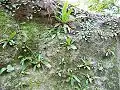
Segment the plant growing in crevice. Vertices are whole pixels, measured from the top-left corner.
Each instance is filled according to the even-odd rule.
[[[56,28],[56,25],[54,28],[50,29],[50,32],[48,33],[52,39],[56,38],[57,37],[60,41],[61,39],[61,35],[64,35],[63,27],[61,26],[60,26]]]
[[[55,16],[56,20],[60,23],[58,23],[54,26],[57,27],[62,26],[65,32],[66,33],[71,31],[72,29],[69,25],[69,23],[73,22],[75,19],[71,14],[73,10],[72,7],[68,8],[69,4],[68,5],[68,0],[66,0],[64,3],[62,9],[59,5],[58,9],[60,9],[56,11],[58,12],[55,12]],[[59,12],[59,10],[60,10],[60,11]]]
[[[51,66],[48,60],[44,59],[42,55],[38,53],[35,53],[34,56],[35,56],[33,62],[32,60],[32,64],[34,67],[34,72],[37,68],[41,68],[39,67],[43,68],[43,66],[46,66],[47,68],[51,68]]]
[[[58,21],[64,24],[65,24],[71,21],[70,18],[70,16],[72,12],[72,8],[68,9],[68,4],[69,6],[68,1],[69,0],[66,0],[64,3],[63,7],[62,8],[62,12],[59,12],[59,10],[56,14],[56,16],[55,16]],[[59,8],[61,9],[60,6]],[[58,13],[60,14],[57,14]]]
[[[81,86],[80,82],[81,84],[81,82],[78,76],[72,73],[74,72],[72,70],[68,70],[68,72],[66,82],[70,83],[70,84],[72,87],[77,86],[77,88],[80,88]]]
[[[27,67],[31,66],[32,58],[33,57],[27,56],[19,56],[18,59],[20,59],[21,71],[24,71]]]
[[[1,39],[0,42],[1,45],[2,43],[2,47],[5,48],[8,44],[11,45],[15,45],[16,41],[15,43],[14,38],[15,37],[17,33],[15,31],[11,33],[9,37],[5,39]]]
[[[71,49],[76,50],[77,48],[74,44],[74,42],[68,35],[65,40],[64,46],[69,50]]]
[[[47,68],[51,68],[50,62],[44,58],[43,59],[42,54],[34,52],[27,46],[26,46],[23,51],[24,51],[29,54],[19,56],[18,58],[20,59],[21,69],[23,71],[28,67],[33,67],[34,72],[37,68],[43,68],[43,66],[46,66]]]
[[[91,83],[93,82],[93,78],[88,74],[86,74],[85,77],[86,77],[88,82]]]
[[[115,12],[113,13],[118,12],[119,14],[119,9],[120,7],[117,5],[118,1],[119,0],[88,0],[89,2],[87,3],[89,3],[88,7],[91,11],[92,10],[99,12],[106,12],[104,11],[108,12],[107,11]],[[113,8],[114,8],[116,9],[112,11]]]
[[[73,90],[88,90],[89,87],[88,84],[93,82],[93,80],[92,75],[88,73],[88,70],[84,69],[84,71],[80,69],[77,69],[76,62],[74,66],[74,63],[71,61],[70,63],[69,61],[64,59],[65,58],[62,58],[59,64],[57,70],[57,74],[56,72],[57,76],[61,79],[61,82],[59,83],[63,83],[70,86],[72,89]]]
[[[106,57],[115,56],[115,54],[111,49],[107,49],[105,53],[105,55]]]
[[[64,58],[62,58],[59,63],[58,66],[60,67],[57,68],[57,72],[56,73],[59,77],[63,77],[64,75],[64,71],[67,71],[65,70],[66,62]]]
[[[93,63],[92,61],[87,59],[85,57],[81,59],[82,63],[82,64],[76,66],[80,69],[81,68],[82,68],[86,69],[91,70],[91,67]]]

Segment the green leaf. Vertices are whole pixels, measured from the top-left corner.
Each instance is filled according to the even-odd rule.
[[[42,66],[39,64],[37,64],[37,68],[40,68]]]
[[[66,22],[67,14],[68,1],[69,0],[66,0],[64,3],[62,11],[62,21],[65,22]]]
[[[85,67],[89,70],[90,70],[90,67],[88,66]]]
[[[11,32],[9,39],[8,37],[8,42],[14,38],[16,34],[15,30],[12,34]]]
[[[70,80],[71,84],[71,86],[74,86],[74,82],[75,82],[73,78],[70,78],[71,82]]]
[[[36,66],[37,68],[36,64],[33,68],[33,71],[36,71]]]
[[[16,33],[15,30],[14,32],[10,34],[9,38],[0,40],[0,42],[1,42],[5,41],[2,47],[5,48],[8,43],[15,37]]]
[[[54,17],[59,21],[64,24],[69,22],[70,20],[70,15],[73,9],[72,8],[68,9],[68,4],[69,6],[68,0],[66,0],[64,3],[62,10],[62,13],[58,12],[55,12],[61,15],[57,16]],[[60,8],[60,7],[59,6],[59,8]],[[58,14],[56,14],[56,15],[57,15]]]
[[[79,78],[75,75],[73,75],[74,79],[78,82],[80,83],[80,82]]]
[[[65,33],[67,33],[67,25],[65,23],[63,27]]]
[[[67,36],[66,43],[68,46],[71,45],[72,40],[70,39],[72,38],[68,37]]]
[[[68,77],[66,80],[66,82],[70,82],[71,81],[71,77]]]
[[[61,77],[62,76],[60,72],[58,72],[58,75]]]
[[[53,39],[57,36],[56,35],[57,34],[52,35],[52,39]]]
[[[55,17],[58,21],[62,22],[62,19],[60,17],[56,16]]]
[[[31,61],[32,61],[32,57],[24,57],[26,58],[22,58],[20,62],[21,65],[24,65],[25,63],[25,61],[28,61],[26,60]]]
[[[84,65],[79,65],[76,67],[80,68],[84,67]]]
[[[3,68],[0,70],[0,74],[1,74],[5,71],[6,71],[7,68]]]
[[[98,69],[102,71],[104,68],[102,66]]]
[[[41,61],[43,58],[41,54],[38,54],[38,61]]]
[[[8,65],[7,68],[7,72],[11,72],[14,71],[14,67],[13,67],[10,65]]]
[[[76,46],[72,44],[71,47],[71,49],[76,50],[78,48]]]
[[[70,50],[72,48],[69,46],[67,46],[67,49]]]
[[[90,83],[92,83],[93,79],[92,78],[88,78]]]
[[[21,68],[22,72],[23,71],[29,66],[27,65],[22,65]]]
[[[56,23],[54,26],[55,28],[61,25],[61,23]],[[58,18],[59,18],[59,17],[58,16]]]

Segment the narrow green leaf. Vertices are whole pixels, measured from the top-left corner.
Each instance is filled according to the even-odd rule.
[[[80,68],[84,67],[84,65],[79,65],[76,67]]]
[[[74,79],[78,82],[80,83],[80,82],[79,78],[75,75],[73,75]]]
[[[74,86],[74,82],[75,82],[73,78],[69,79],[71,80],[71,86]]]
[[[85,67],[89,70],[90,70],[90,67],[88,66]]]
[[[71,49],[76,50],[77,48],[75,45],[71,45]]]
[[[1,74],[5,71],[6,71],[7,68],[3,68],[0,70],[0,74]]]
[[[11,32],[9,39],[8,37],[8,42],[15,37],[16,33],[15,31],[12,33]]]
[[[39,64],[37,64],[37,66],[39,69],[41,65]]]
[[[68,46],[71,45],[71,41],[72,41],[70,37],[67,37],[66,42]]]
[[[36,71],[36,66],[37,68],[36,64],[33,68],[33,71]]]

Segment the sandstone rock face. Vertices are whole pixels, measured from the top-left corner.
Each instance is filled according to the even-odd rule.
[[[33,1],[29,0],[9,0],[5,2],[2,2],[2,7],[3,7],[8,10],[10,11],[8,12],[12,12],[13,16],[16,16],[14,17],[18,20],[22,20],[31,19],[33,18],[33,14],[37,14],[41,16],[45,16],[53,14],[54,11],[56,7],[56,0],[31,0]]]
[[[10,62],[14,61],[14,58],[17,52],[14,48],[10,48],[9,46],[9,48],[2,50],[2,47],[0,50],[0,62],[1,66],[0,67],[3,67],[7,64],[12,63]]]
[[[16,74],[13,73],[10,78],[6,79],[6,81],[2,82],[1,86],[9,88],[10,87],[14,89],[15,89],[16,82],[18,84],[20,88],[25,85],[27,87],[24,89],[41,90],[74,90],[66,86],[62,87],[62,84],[58,85],[58,82],[62,81],[60,77],[60,80],[58,78],[54,79],[56,77],[52,75],[52,74],[60,68],[59,65],[61,58],[65,59],[67,63],[63,62],[65,69],[69,67],[74,69],[75,66],[80,63],[82,57],[87,57],[87,59],[91,60],[93,64],[91,73],[94,74],[92,78],[94,79],[94,80],[93,84],[89,86],[88,90],[119,90],[120,88],[119,86],[120,82],[119,80],[120,76],[119,74],[120,56],[119,57],[120,52],[119,47],[120,49],[120,39],[119,35],[120,31],[120,18],[107,15],[95,14],[90,13],[83,10],[80,10],[76,9],[77,11],[72,13],[72,15],[78,19],[73,22],[72,22],[70,26],[74,26],[75,27],[69,34],[69,35],[74,41],[77,48],[77,50],[73,50],[67,51],[66,48],[60,45],[61,41],[64,41],[64,35],[60,34],[60,36],[52,40],[50,37],[43,36],[49,31],[47,29],[46,32],[40,32],[41,29],[36,29],[34,26],[32,29],[37,31],[38,30],[37,34],[35,38],[32,38],[35,40],[29,39],[32,40],[32,41],[27,43],[29,46],[33,46],[32,49],[35,48],[35,51],[38,51],[43,54],[43,56],[51,62],[52,66],[52,70],[45,70],[39,72],[35,72],[32,70],[27,70],[31,73],[28,76],[22,77],[20,75]],[[12,61],[14,58],[16,52],[14,48],[13,47],[9,47],[5,49],[0,49],[0,61],[3,65],[8,63]],[[44,6],[41,6],[46,8],[47,7],[44,2],[40,1],[38,4],[38,6],[42,4]],[[37,43],[35,46],[38,46],[36,47],[34,48],[33,41],[37,41]],[[78,74],[82,71],[80,70],[79,70],[77,74]],[[29,28],[25,29],[28,30]],[[7,82],[7,84],[3,84],[6,83]],[[40,36],[39,38],[37,37]],[[81,82],[83,81],[82,79]]]

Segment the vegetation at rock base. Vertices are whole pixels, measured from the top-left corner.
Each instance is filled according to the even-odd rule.
[[[104,12],[107,11],[105,12],[117,13],[115,14],[120,13],[119,0],[89,0],[90,5],[89,6],[90,10],[94,10],[98,12]]]
[[[32,90],[119,90],[120,81],[119,78],[120,77],[119,68],[120,63],[119,62],[120,58],[119,53],[120,53],[119,49],[120,45],[119,39],[120,27],[120,22],[119,18],[115,16],[99,14],[95,13],[95,14],[80,9],[72,5],[68,4],[67,0],[64,2],[60,2],[56,0],[1,0],[0,3],[0,64],[0,89],[7,90],[27,90],[25,89]],[[110,9],[114,4],[116,0],[104,0],[100,2],[100,0],[90,0],[90,4],[92,3],[96,5],[88,8],[100,12],[106,9]],[[47,22],[50,21],[50,23]]]

